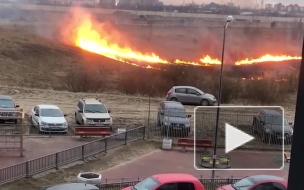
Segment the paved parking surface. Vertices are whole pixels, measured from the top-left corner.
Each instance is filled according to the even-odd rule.
[[[125,164],[121,165],[115,167],[105,171],[101,171],[103,177],[103,181],[108,180],[108,182],[113,181],[119,181],[119,178],[131,178],[135,179],[139,177],[143,178],[154,174],[161,173],[179,173],[177,172],[188,173],[194,175],[198,177],[209,178],[211,177],[211,171],[199,171],[194,169],[194,156],[193,151],[183,152],[176,150],[160,150],[144,156]],[[288,164],[285,164],[284,170],[272,171],[244,171],[240,170],[234,171],[216,171],[216,176],[223,178],[228,178],[232,176],[236,178],[244,177],[248,175],[263,174],[268,174],[280,176],[287,179],[288,175]],[[249,157],[239,157],[239,159],[234,159],[234,163],[237,163],[239,161],[252,163],[263,162],[265,161],[251,156]],[[267,162],[264,163],[267,165]],[[245,153],[238,153],[241,154]]]
[[[9,166],[22,162],[32,159],[47,155],[70,148],[84,144],[87,141],[80,141],[79,138],[64,136],[58,136],[49,138],[46,136],[44,137],[24,137],[24,157],[20,157],[20,155],[19,150],[0,150],[0,168],[8,167]],[[18,143],[16,146],[19,147]]]

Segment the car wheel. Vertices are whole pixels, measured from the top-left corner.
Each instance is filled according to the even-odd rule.
[[[201,106],[208,106],[209,104],[208,100],[202,100],[201,102]]]
[[[84,125],[84,120],[82,120],[81,125]]]
[[[174,97],[170,99],[170,101],[174,101],[178,102],[178,99]]]

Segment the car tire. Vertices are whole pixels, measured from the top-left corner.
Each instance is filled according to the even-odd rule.
[[[178,99],[174,97],[170,99],[170,101],[174,101],[178,102]]]
[[[209,106],[209,104],[208,100],[201,100],[200,104],[202,105],[200,106]]]

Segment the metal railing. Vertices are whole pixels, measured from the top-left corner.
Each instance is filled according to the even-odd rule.
[[[218,146],[223,148],[225,144],[225,122],[255,137],[255,139],[241,147],[245,149],[262,150],[282,150],[282,133],[283,131],[285,137],[284,144],[284,150],[290,150],[292,137],[292,126],[289,131],[286,126],[284,131],[281,130],[280,123],[283,119],[280,115],[277,119],[273,118],[273,122],[267,122],[270,123],[276,123],[274,124],[267,124],[268,129],[262,126],[260,122],[254,123],[256,114],[226,113],[220,113],[219,123]],[[167,117],[166,121],[161,120],[160,111],[151,111],[147,120],[147,137],[151,139],[161,139],[167,137],[173,139],[173,142],[179,138],[194,138],[194,134],[196,135],[196,139],[213,139],[216,122],[216,113],[210,112],[197,112],[194,120],[194,113],[185,113],[192,116],[188,118],[174,117]],[[285,117],[288,121],[285,123],[293,122],[293,117]],[[194,132],[194,122],[197,125]],[[264,129],[269,133],[264,133],[263,129]],[[189,123],[191,127],[188,127]]]
[[[122,133],[113,135],[90,142],[82,145],[52,154],[41,157],[23,162],[15,165],[0,169],[0,185],[14,180],[31,176],[51,169],[58,169],[59,167],[76,161],[83,160],[88,157],[101,153],[105,152],[121,145],[125,145],[130,142],[145,138],[145,127],[139,127],[127,131]]]
[[[214,190],[219,187],[230,184],[232,184],[240,180],[240,179],[229,178],[225,179],[208,179],[198,178],[201,183],[202,183],[206,190]],[[107,183],[99,185],[99,189],[102,190],[104,189],[109,190],[121,190],[121,189],[129,186],[133,186],[137,184],[141,180],[137,180],[135,181],[128,181],[116,183]]]

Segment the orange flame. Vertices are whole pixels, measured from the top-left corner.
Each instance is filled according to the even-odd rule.
[[[296,60],[300,60],[301,58],[302,57],[294,56],[294,57],[286,55],[275,56],[268,54],[265,55],[261,57],[256,59],[251,59],[250,61],[247,57],[247,59],[235,62],[235,65],[250,64],[265,62],[278,62],[285,61]]]
[[[65,22],[64,37],[66,39],[74,45],[88,51],[95,53],[135,66],[151,69],[158,69],[150,65],[159,63],[164,64],[173,64],[171,63],[186,65],[203,66],[220,65],[222,62],[218,59],[214,59],[207,55],[203,57],[198,61],[187,61],[176,59],[172,62],[162,58],[158,55],[154,53],[143,53],[134,49],[129,45],[133,43],[128,43],[125,36],[122,36],[120,32],[115,30],[112,26],[104,23],[100,23],[91,17],[91,14],[84,11],[84,10],[77,8],[72,8],[72,20]],[[294,57],[286,55],[276,56],[267,54],[257,59],[247,59],[235,62],[234,64],[237,65],[250,64],[266,62],[274,62],[294,60],[298,60],[302,57]],[[141,62],[148,63],[148,66],[142,66],[138,63]]]

